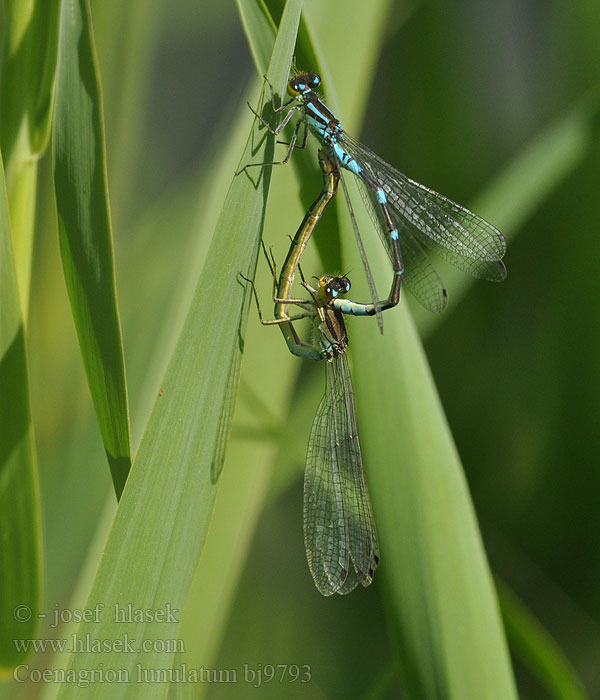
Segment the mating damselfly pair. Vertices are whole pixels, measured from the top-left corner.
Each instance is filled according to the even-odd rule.
[[[505,239],[495,227],[462,206],[401,174],[349,135],[315,92],[322,82],[317,73],[295,73],[286,88],[291,99],[275,107],[275,97],[271,86],[273,112],[285,115],[275,129],[254,112],[259,121],[278,136],[295,114],[299,115],[285,156],[281,161],[245,165],[242,171],[254,165],[273,165],[287,163],[294,149],[305,147],[309,131],[314,134],[322,146],[318,156],[325,184],[304,218],[294,238],[278,279],[273,261],[275,320],[262,322],[279,324],[291,352],[304,358],[327,360],[327,388],[313,422],[307,452],[304,491],[304,538],[309,567],[318,590],[325,595],[348,593],[358,585],[369,586],[380,559],[374,520],[364,476],[346,348],[348,343],[343,314],[377,316],[381,328],[380,314],[398,303],[403,282],[425,307],[438,314],[445,308],[448,296],[440,276],[426,251],[432,250],[461,269],[484,280],[501,281],[507,274],[502,259],[506,248]],[[341,182],[371,293],[371,303],[356,303],[340,297],[350,289],[347,277],[322,276],[316,289],[302,279],[311,299],[292,298],[292,283],[302,255],[323,211],[335,196]],[[393,274],[390,292],[386,300],[378,300],[343,174],[344,169],[357,177],[376,227],[392,262]],[[312,343],[301,342],[292,322],[307,316],[313,319]],[[289,315],[290,303],[302,309],[297,313]]]

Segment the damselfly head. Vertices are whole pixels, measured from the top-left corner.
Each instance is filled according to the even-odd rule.
[[[319,294],[327,303],[341,294],[345,294],[350,291],[351,284],[348,278],[344,276],[335,276],[325,275],[319,279]]]
[[[290,79],[287,90],[291,97],[297,97],[309,93],[320,86],[321,82],[321,77],[316,73],[312,72],[310,73],[305,73],[299,74]]]

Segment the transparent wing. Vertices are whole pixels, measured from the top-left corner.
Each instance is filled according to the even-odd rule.
[[[435,313],[442,313],[447,306],[448,295],[442,279],[435,266],[428,257],[422,246],[409,230],[404,227],[402,219],[396,222],[398,227],[403,261],[405,267],[403,275],[403,283],[425,308]],[[366,206],[383,243],[391,259],[392,254],[385,222],[382,215],[381,207],[377,201],[373,192],[362,180],[358,179],[360,191]]]
[[[377,321],[381,332],[383,332],[383,323],[379,306],[377,292],[362,240],[347,187],[342,173],[341,166],[338,161],[340,176],[340,180],[348,208],[361,260],[366,277],[372,302],[376,310]]]
[[[506,277],[506,270],[501,260],[506,250],[506,239],[493,225],[457,203],[397,171],[369,149],[344,132],[343,137],[344,148],[358,161],[365,170],[385,191],[391,209],[396,216],[402,246],[410,239],[409,234],[422,245],[434,250],[454,265],[477,277],[498,282]]]
[[[309,567],[318,590],[324,595],[350,593],[360,582],[364,587],[370,584],[379,561],[378,544],[374,521],[364,475],[357,431],[353,394],[347,356],[342,354],[327,364],[326,390],[317,410],[308,444],[304,489],[304,539]]]

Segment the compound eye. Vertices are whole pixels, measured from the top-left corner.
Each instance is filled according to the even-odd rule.
[[[342,277],[341,280],[345,287],[345,293],[349,292],[351,288],[351,284],[349,279],[346,277]]]
[[[317,87],[321,84],[321,77],[316,73],[311,73],[308,77],[308,81],[310,88],[313,89]]]
[[[288,94],[294,97],[301,93],[304,86],[300,86],[296,78],[292,78],[288,83],[287,90]]]

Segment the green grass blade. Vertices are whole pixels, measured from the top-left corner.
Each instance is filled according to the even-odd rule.
[[[211,519],[210,534],[202,553],[202,558],[191,586],[179,633],[185,644],[186,654],[174,656],[173,666],[178,669],[184,662],[189,667],[210,667],[214,665],[258,516],[264,505],[267,482],[274,466],[274,446],[268,441],[256,439],[260,423],[256,402],[266,402],[278,416],[285,414],[299,365],[290,358],[276,328],[265,329],[259,323],[252,308],[246,335],[242,385],[234,419],[234,427],[219,488],[219,494]],[[269,221],[286,221],[292,212],[289,192],[294,191],[293,168],[278,168],[269,195]],[[253,31],[246,29],[252,55],[258,55],[260,43],[272,42],[271,20],[259,22]],[[277,225],[275,231],[267,230],[264,235],[267,245],[274,245],[276,250],[285,250],[288,240]],[[258,288],[268,296],[272,288],[264,262],[260,260],[257,278],[268,279],[268,284]],[[307,49],[300,34],[302,27],[301,20],[295,53],[305,53]],[[250,428],[252,436],[249,440],[239,439],[239,425]],[[322,180],[317,174],[317,181],[312,181],[313,199]],[[255,4],[261,18],[264,7],[261,3],[243,3],[243,5]],[[241,10],[243,23],[247,23],[244,13],[250,14],[251,8]],[[257,64],[258,76],[265,73],[264,65]],[[295,218],[300,222],[302,211],[300,205]],[[198,629],[197,619],[203,619],[202,629]],[[199,692],[204,694],[208,688],[204,685]]]
[[[471,700],[516,698],[516,689],[492,580],[462,469],[418,335],[404,303],[384,317],[385,335],[380,337],[373,322],[365,319],[348,323],[361,441],[379,534],[382,564],[377,573],[386,584],[390,628],[400,643],[399,663],[404,687],[411,698]],[[368,252],[376,279],[387,286],[392,271],[379,246],[372,246]],[[356,131],[360,103],[354,93],[341,112],[351,131]],[[345,217],[342,238],[345,251],[355,249],[352,232]],[[362,207],[355,207],[361,230],[368,230],[371,225]],[[345,262],[347,269],[361,269],[354,252]],[[343,75],[353,75],[352,65],[343,69]],[[339,92],[345,100],[348,88]],[[352,200],[361,201],[355,190]]]
[[[239,0],[238,5],[242,22],[247,38],[250,50],[260,76],[264,75],[264,64],[260,61],[270,40],[270,29],[273,24],[269,10],[261,0]],[[305,211],[315,199],[314,182],[320,182],[321,176],[317,166],[316,146],[311,139],[304,154],[298,149],[290,162],[300,187],[300,200]],[[327,269],[338,269],[341,264],[341,253],[336,209],[331,208],[332,215],[321,222],[319,229],[322,234],[314,238],[320,257]],[[310,68],[310,70],[321,71],[321,66],[308,25],[303,13],[300,23],[295,50],[297,66]],[[291,138],[292,127],[288,125],[285,138]],[[329,89],[325,86],[326,94]],[[374,14],[378,10],[373,8]]]
[[[589,697],[567,658],[552,637],[531,612],[508,587],[496,580],[502,614],[509,643],[513,653],[537,680],[547,693],[547,697],[556,700],[589,700]]]
[[[131,465],[129,420],[123,351],[116,296],[112,236],[107,188],[102,107],[87,0],[67,0],[62,4],[53,150],[55,189],[63,269],[85,369],[117,496],[121,495]]]
[[[21,662],[26,655],[15,647],[15,640],[35,637],[41,601],[41,542],[38,485],[30,410],[28,373],[24,323],[21,312],[9,225],[8,206],[2,163],[0,158],[0,531],[2,538],[0,549],[0,672]]]
[[[361,439],[381,543],[381,567],[377,574],[386,578],[393,631],[400,641],[402,676],[411,697],[427,699],[446,698],[469,700],[517,698],[492,582],[465,479],[416,330],[403,303],[399,310],[385,317],[385,338],[377,338],[372,324],[353,323],[350,331]]]
[[[272,51],[276,28],[267,8],[262,0],[237,0],[237,6],[253,59],[260,76],[264,75]]]
[[[35,221],[38,161],[46,150],[51,122],[52,99],[56,61],[58,15],[60,3],[56,0],[34,0],[30,2],[8,0],[4,5],[4,51],[0,81],[0,142],[5,164],[15,260],[20,297],[26,317],[28,306],[33,238],[33,227]]]
[[[467,485],[421,343],[403,300],[398,309],[384,315],[384,337],[377,337],[376,327],[367,320],[353,322],[349,330],[360,434],[369,485],[371,489],[381,548],[381,566],[377,574],[385,578],[390,626],[400,645],[399,663],[403,685],[411,697],[427,700],[452,698],[458,700],[507,700],[517,695],[495,592]],[[389,263],[378,245],[368,253],[377,280],[390,279]],[[369,222],[362,208],[358,213],[361,230],[368,230]],[[353,250],[351,229],[341,239]],[[345,264],[358,268],[359,263],[352,258]]]
[[[107,0],[99,3],[92,0],[91,4],[94,27],[94,35],[103,91],[103,112],[105,123],[110,126],[107,147],[110,158],[110,191],[111,215],[119,230],[129,231],[131,226],[136,226],[139,214],[134,207],[142,190],[136,170],[143,167],[144,155],[149,152],[148,143],[149,134],[143,125],[144,115],[148,114],[148,101],[153,82],[149,77],[149,68],[161,31],[173,13],[161,0],[156,0],[150,5],[147,0],[129,0],[126,4]],[[115,24],[119,25],[120,31],[114,32]],[[130,412],[134,410],[130,398]],[[132,386],[128,374],[128,387]],[[120,307],[122,313],[123,305],[121,300]]]
[[[140,621],[126,626],[128,635],[138,640],[175,638],[178,621],[202,549],[218,486],[218,467],[214,460],[219,430],[224,428],[221,407],[231,384],[232,367],[241,359],[244,326],[250,298],[246,284],[239,280],[238,273],[252,274],[255,266],[269,180],[269,171],[258,171],[258,187],[244,174],[234,178],[224,205],[192,304],[136,457],[87,605],[105,604],[107,613],[99,622],[80,625],[79,636],[90,634],[93,639],[121,638],[124,627],[114,620],[111,612],[115,604],[150,610],[164,609],[169,603],[176,621]],[[131,686],[95,686],[95,697],[164,697],[166,686],[149,682],[136,684],[137,664],[150,669],[170,669],[173,654],[157,649],[126,657],[119,652],[72,654],[68,667],[75,673],[83,669],[110,668],[127,669],[132,681]],[[302,2],[288,1],[274,48],[269,76],[280,89],[287,78]],[[58,697],[75,697],[78,689],[64,685]],[[266,156],[265,142],[252,154],[260,162]]]

